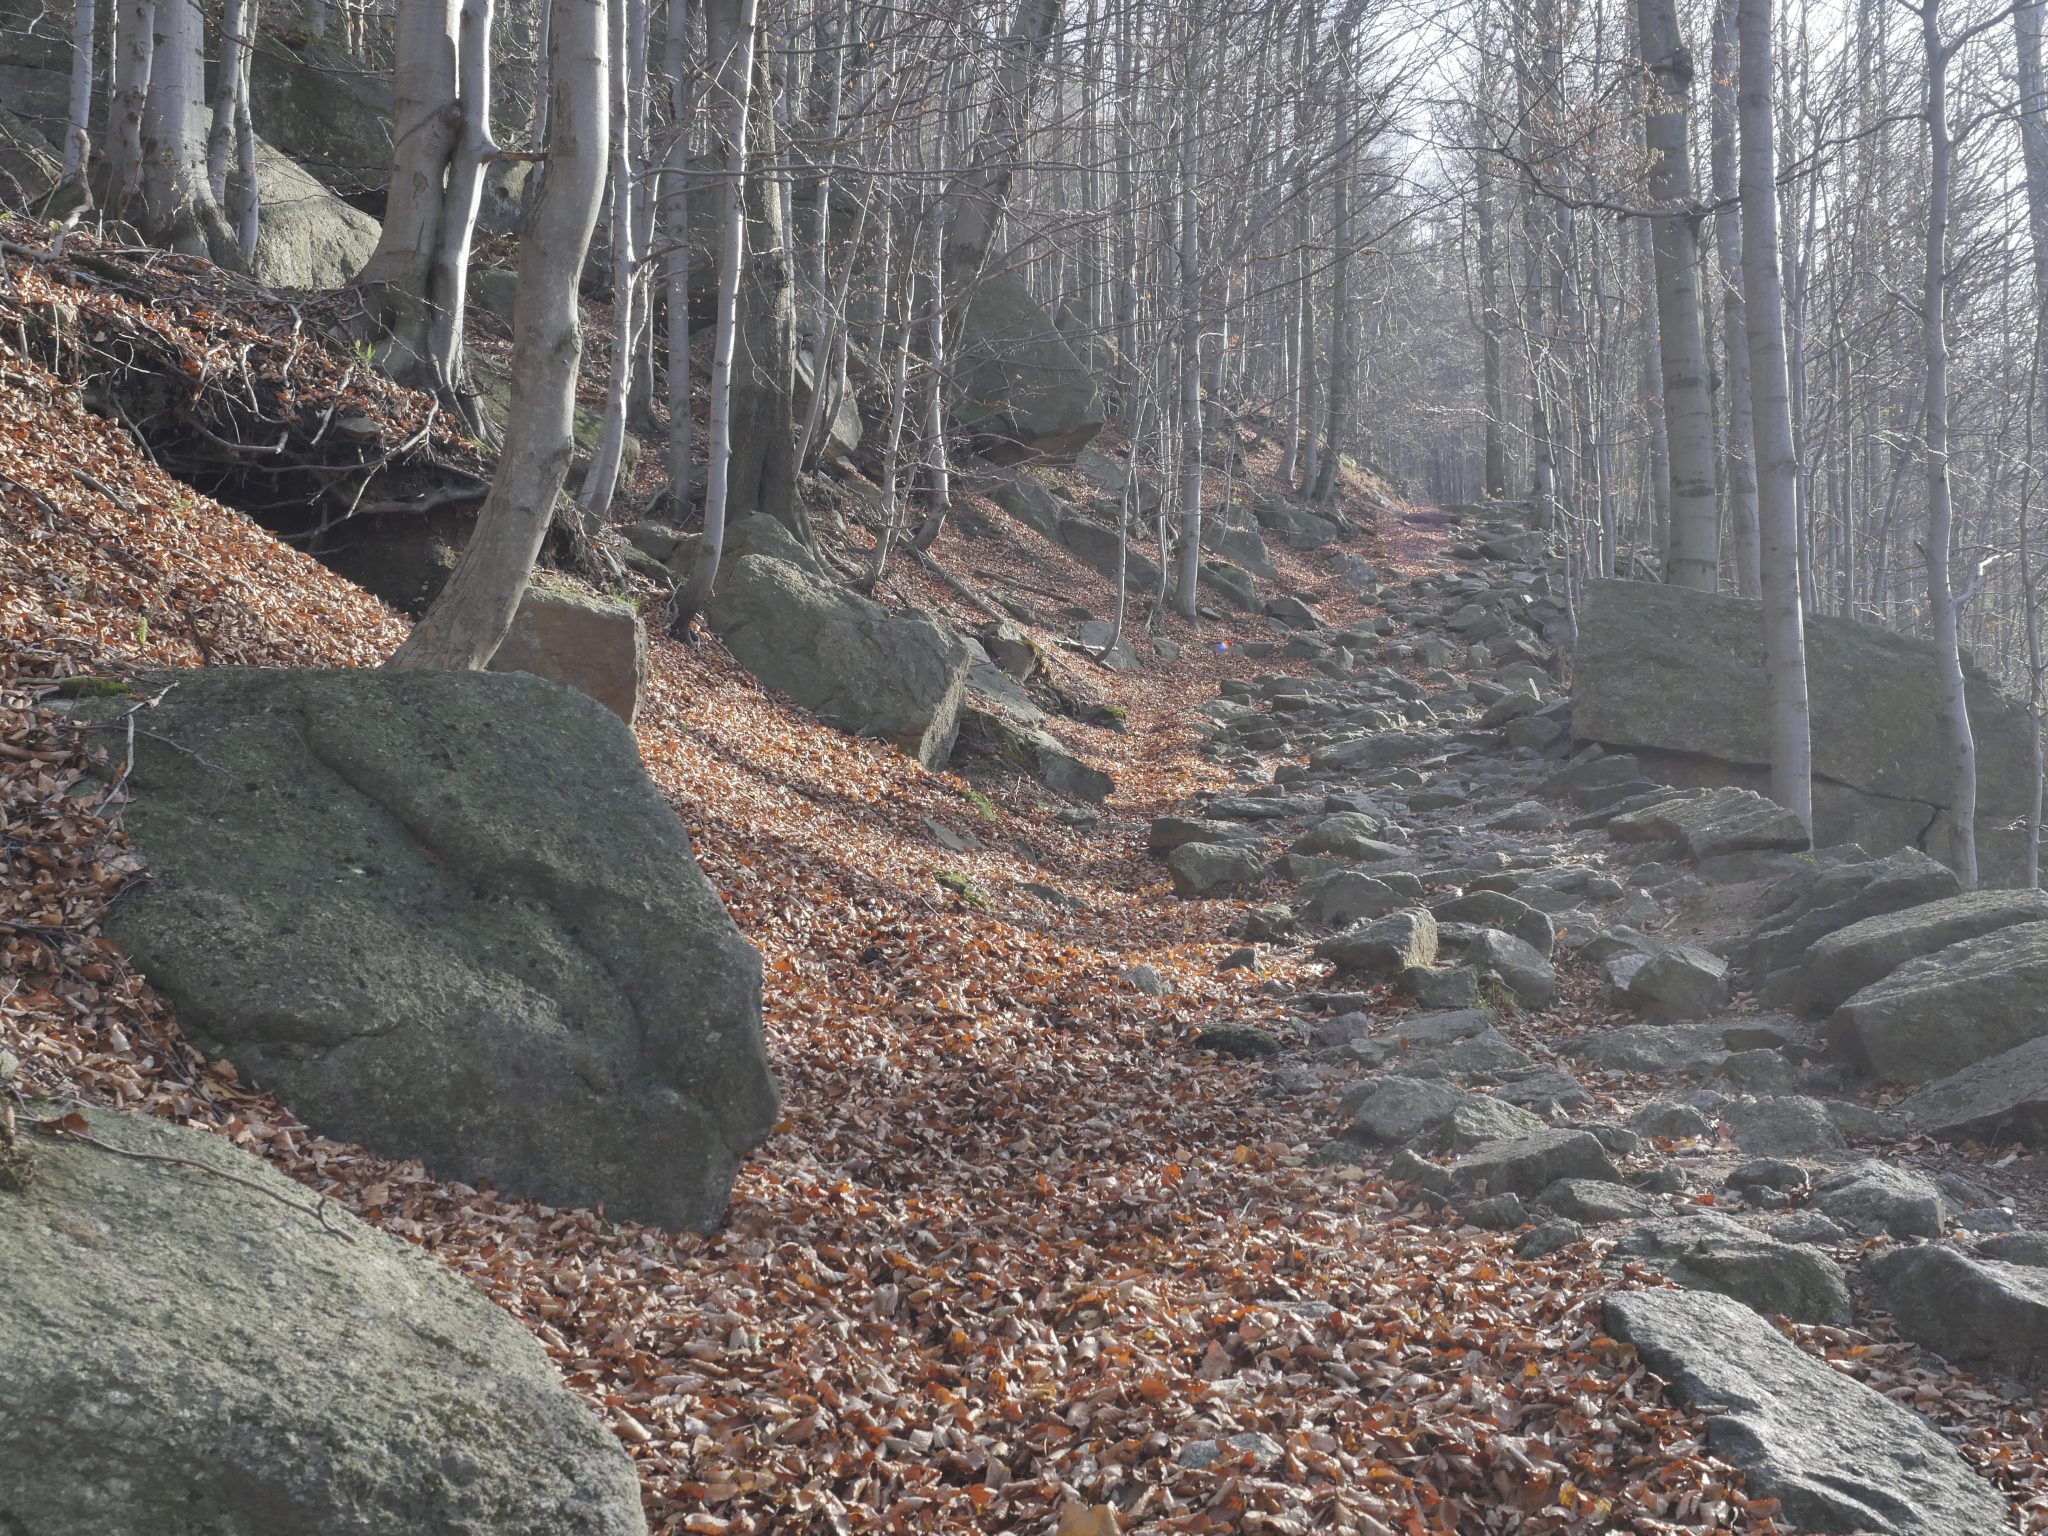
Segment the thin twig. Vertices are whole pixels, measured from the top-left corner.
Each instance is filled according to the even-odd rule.
[[[326,1212],[330,1202],[325,1195],[319,1196],[317,1206],[298,1202],[259,1183],[198,1160],[175,1155],[135,1151],[115,1146],[67,1125],[60,1118],[46,1118],[36,1122],[36,1130],[54,1139],[75,1141],[118,1157],[134,1161],[183,1167],[202,1172],[251,1190],[293,1210],[312,1217],[324,1232],[353,1244],[354,1236],[341,1228],[329,1225]]]

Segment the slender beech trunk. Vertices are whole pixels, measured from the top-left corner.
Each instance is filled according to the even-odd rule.
[[[1811,754],[1797,519],[1797,459],[1793,439],[1779,254],[1773,80],[1772,0],[1738,0],[1740,179],[1747,330],[1752,371],[1753,432],[1757,466],[1772,795],[1812,829]]]
[[[1495,203],[1496,196],[1492,156],[1482,150],[1476,157],[1476,214],[1479,273],[1480,321],[1483,360],[1485,413],[1483,491],[1488,498],[1505,496],[1509,490],[1503,345]]]
[[[215,196],[207,177],[203,82],[203,20],[195,0],[156,0],[149,85],[142,121],[144,226],[150,240],[185,254],[205,257],[233,271],[246,268],[237,236]]]
[[[550,170],[521,244],[511,391],[505,446],[474,533],[442,593],[389,662],[395,668],[473,669],[487,665],[509,628],[554,511],[573,450],[573,418],[581,341],[576,292],[602,198],[608,131],[608,35],[605,0],[550,0],[549,87],[551,94]]]
[[[734,357],[739,330],[739,304],[748,232],[745,186],[759,0],[709,0],[706,9],[710,88],[714,110],[712,130],[721,204],[718,282],[709,403],[707,471],[702,541],[691,577],[672,597],[665,622],[670,633],[683,637],[713,590],[722,554],[731,484]],[[687,410],[687,383],[681,393]]]
[[[155,0],[119,0],[115,12],[108,140],[108,212],[115,217],[127,217],[142,192],[143,124],[153,63],[155,20]]]
[[[1954,516],[1950,471],[1947,243],[1955,148],[1949,121],[1948,70],[1954,51],[1940,36],[1938,0],[1925,0],[1919,12],[1926,68],[1925,107],[1930,157],[1921,313],[1925,380],[1923,452],[1927,491],[1928,527],[1924,551],[1929,597],[1929,615],[1936,645],[1937,717],[1942,734],[1949,801],[1949,861],[1964,889],[1975,888],[1979,876],[1975,836],[1976,752],[1967,703],[1958,629],[1958,605],[1949,568]]]
[[[1638,33],[1651,90],[1644,127],[1651,160],[1649,189],[1655,203],[1670,213],[1652,222],[1664,419],[1668,428],[1671,504],[1667,582],[1708,593],[1717,589],[1720,556],[1714,444],[1707,365],[1697,283],[1699,213],[1694,199],[1689,121],[1693,66],[1678,29],[1675,0],[1637,0]]]
[[[667,327],[666,383],[669,411],[666,469],[668,505],[679,520],[693,496],[694,415],[691,358],[690,273],[692,251],[688,237],[691,188],[690,141],[695,112],[696,71],[689,58],[692,11],[690,0],[669,0],[668,29],[663,68],[668,80],[673,136],[664,162],[659,207],[661,226],[667,245],[663,273]]]
[[[2025,440],[2019,520],[2019,572],[2025,615],[2028,660],[2031,769],[2027,845],[2027,887],[2039,888],[2043,801],[2043,743],[2044,685],[2048,685],[2048,657],[2044,657],[2038,572],[2033,544],[2032,497],[2040,386],[2048,351],[2048,84],[2042,65],[2043,0],[2021,0],[2015,9],[2017,107],[2025,172],[2032,265],[2032,345],[2026,393]]]
[[[646,306],[640,298],[637,202],[639,145],[635,139],[630,97],[645,74],[647,53],[647,0],[613,0],[611,98],[612,132],[610,236],[611,243],[614,331],[605,409],[579,501],[586,527],[593,532],[605,520],[617,488],[638,354],[638,337]]]
[[[1196,81],[1196,40],[1199,29],[1199,12],[1186,17],[1186,43],[1184,48],[1179,155],[1180,164],[1179,301],[1181,307],[1180,392],[1181,425],[1180,543],[1176,606],[1183,619],[1194,620],[1200,571],[1203,510],[1201,360],[1201,293],[1198,235],[1199,126]]]
[[[85,175],[89,144],[86,136],[89,128],[94,76],[96,11],[94,0],[76,0],[73,22],[72,55],[63,168],[66,177]]]
[[[1736,106],[1736,0],[1717,0],[1712,26],[1711,159],[1714,198],[1723,207],[1716,215],[1716,255],[1722,294],[1724,375],[1727,385],[1727,413],[1723,471],[1737,592],[1747,599],[1761,596],[1761,559],[1753,443],[1751,375],[1743,281],[1743,241],[1739,211],[1733,206],[1738,197]]]
[[[914,548],[923,553],[936,541],[950,510],[950,472],[945,433],[944,392],[947,367],[945,259],[948,198],[940,196],[932,209],[926,326],[929,378],[926,399],[925,437],[930,494],[929,508],[912,541]]]

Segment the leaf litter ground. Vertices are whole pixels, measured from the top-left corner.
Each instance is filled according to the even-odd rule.
[[[1772,1532],[1787,1529],[1704,1449],[1701,1425],[1599,1329],[1599,1298],[1615,1285],[1583,1244],[1534,1263],[1513,1258],[1510,1240],[1404,1206],[1377,1169],[1316,1167],[1329,1105],[1274,1097],[1265,1070],[1190,1049],[1196,1025],[1274,1018],[1262,981],[1300,979],[1289,965],[1218,974],[1232,904],[1175,901],[1142,849],[1143,822],[1222,780],[1196,756],[1192,711],[1222,677],[1264,670],[1225,646],[1260,633],[1239,622],[1170,627],[1183,657],[1123,676],[1058,658],[1063,686],[1124,709],[1128,729],[1061,726],[1120,786],[1096,831],[1064,827],[1024,781],[995,782],[993,796],[826,729],[761,690],[713,643],[656,642],[642,750],[737,920],[765,955],[768,1044],[787,1108],[774,1136],[743,1168],[723,1231],[683,1237],[501,1197],[320,1137],[183,1040],[169,1009],[97,931],[105,907],[142,872],[118,830],[120,740],[80,737],[52,704],[54,678],[159,665],[374,665],[403,634],[403,620],[322,567],[162,474],[59,380],[0,344],[0,859],[0,1043],[20,1057],[26,1091],[141,1109],[216,1131],[446,1262],[528,1326],[636,1459],[654,1532],[955,1531]],[[1874,1331],[1800,1330],[1803,1345],[1935,1416],[2014,1495],[2027,1531],[2042,1531],[2040,1414]],[[940,558],[1104,605],[1102,581],[1019,528],[1000,544],[940,540]],[[1375,555],[1398,570],[1430,561],[1437,537],[1392,518]],[[1339,620],[1362,614],[1317,564],[1283,555],[1289,578]],[[1169,997],[1144,997],[1120,977],[1144,962],[1174,983]],[[906,567],[904,596],[954,607],[955,592]],[[935,822],[980,846],[941,847]]]

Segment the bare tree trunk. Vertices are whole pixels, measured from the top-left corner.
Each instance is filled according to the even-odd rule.
[[[94,0],[76,0],[73,22],[71,71],[63,168],[66,177],[85,177],[96,49],[96,16]]]
[[[511,392],[505,448],[474,532],[443,592],[389,662],[394,668],[471,669],[486,666],[509,628],[555,508],[573,449],[573,417],[581,341],[577,304],[578,284],[602,198],[608,131],[608,43],[605,0],[550,0],[549,50],[550,130],[549,173],[521,245]]]
[[[1717,0],[1712,26],[1711,155],[1714,198],[1723,208],[1716,216],[1717,257],[1722,293],[1724,371],[1728,388],[1728,410],[1723,462],[1737,590],[1745,598],[1761,596],[1761,559],[1754,460],[1750,362],[1743,280],[1743,239],[1738,211],[1732,206],[1739,196],[1736,133],[1736,0]]]
[[[1697,286],[1698,212],[1694,201],[1689,120],[1693,67],[1678,29],[1675,0],[1637,0],[1638,29],[1643,61],[1651,82],[1644,129],[1651,158],[1650,191],[1655,204],[1672,212],[1652,222],[1664,415],[1668,427],[1672,506],[1666,580],[1675,585],[1708,592],[1718,589],[1719,520],[1708,374]]]
[[[1199,168],[1195,41],[1199,30],[1199,10],[1192,10],[1185,20],[1180,138],[1179,302],[1181,307],[1180,390],[1181,430],[1180,541],[1177,607],[1183,619],[1195,619],[1200,569],[1203,510],[1201,359],[1201,319],[1197,187]]]
[[[2014,10],[2017,110],[2026,180],[2033,288],[2033,341],[2026,394],[2025,449],[2022,458],[2022,488],[2018,512],[2020,578],[2025,615],[2028,662],[2031,773],[2027,841],[2027,886],[2039,889],[2043,804],[2044,687],[2048,687],[2048,656],[2044,656],[2039,587],[2033,544],[2032,496],[2040,382],[2048,356],[2048,83],[2042,68],[2043,0],[2021,0]]]
[[[1339,440],[1348,407],[1348,398],[1356,365],[1352,349],[1353,325],[1351,282],[1355,236],[1352,215],[1352,182],[1356,172],[1356,126],[1352,119],[1353,28],[1348,17],[1338,25],[1337,132],[1340,140],[1333,167],[1333,236],[1337,249],[1334,263],[1328,388],[1326,392],[1323,461],[1309,499],[1327,505],[1333,498],[1341,462]]]
[[[930,507],[912,542],[917,551],[928,551],[937,538],[950,509],[950,473],[945,436],[944,391],[947,366],[944,265],[949,198],[936,198],[932,211],[928,283],[927,340],[930,375],[926,406],[927,471],[930,479]]]
[[[1757,459],[1772,795],[1812,829],[1811,756],[1797,521],[1797,458],[1793,440],[1778,243],[1771,0],[1738,0],[1740,176],[1747,330],[1752,371],[1753,432]]]
[[[954,273],[978,269],[990,246],[1016,169],[1032,97],[1062,14],[1061,0],[1021,0],[1002,45],[989,90],[990,106],[967,170],[954,179],[948,193],[955,210],[949,221],[947,267]]]
[[[1476,210],[1485,407],[1484,494],[1488,497],[1506,496],[1509,487],[1503,347],[1495,205],[1496,197],[1492,157],[1482,149],[1476,157]]]
[[[690,138],[695,112],[695,70],[688,60],[692,12],[689,0],[669,0],[665,69],[669,83],[674,136],[664,162],[660,201],[660,221],[668,247],[664,262],[665,306],[668,324],[666,378],[669,413],[666,468],[668,501],[672,515],[680,520],[693,495],[694,414],[691,355],[689,206],[691,193]]]
[[[119,0],[115,14],[110,105],[108,212],[116,217],[126,217],[141,194],[143,169],[143,125],[153,64],[155,19],[155,0]]]
[[[622,460],[627,417],[638,354],[637,342],[644,306],[639,300],[636,194],[639,147],[635,139],[629,101],[634,81],[644,78],[646,66],[646,0],[613,0],[612,47],[616,56],[610,82],[613,129],[612,139],[610,239],[611,243],[614,332],[605,410],[579,501],[586,527],[594,531],[605,520],[615,493]]]
[[[878,588],[891,553],[901,519],[901,447],[910,386],[908,377],[911,334],[908,297],[899,300],[900,314],[890,376],[889,415],[882,468],[883,516],[869,567],[860,586],[870,594]],[[912,275],[906,271],[904,289],[912,287]]]
[[[765,80],[765,63],[758,48],[750,51],[756,77],[751,91],[740,93],[754,115],[749,131],[753,168],[742,179],[748,219],[748,260],[743,278],[740,306],[741,348],[747,362],[734,377],[733,430],[729,486],[729,504],[776,518],[808,546],[813,542],[811,527],[796,494],[795,437],[795,266],[782,215],[781,178],[758,168],[777,163],[780,153],[775,112]],[[745,25],[743,14],[758,14],[757,0],[705,0],[708,36],[721,37]],[[710,45],[714,59],[726,54],[715,40]],[[714,87],[722,104],[728,95],[724,87]]]
[[[392,179],[378,246],[355,281],[363,296],[364,322],[384,372],[435,394],[476,437],[495,437],[469,376],[462,345],[467,269],[485,166],[497,152],[489,128],[489,74],[493,12],[490,0],[399,0]]]
[[[731,493],[731,469],[733,454],[734,360],[740,326],[739,305],[748,231],[745,180],[758,23],[758,0],[711,0],[706,9],[710,89],[714,110],[712,131],[721,202],[717,305],[710,386],[703,541],[691,577],[672,597],[665,623],[671,635],[684,636],[713,590],[721,559]],[[686,374],[681,397],[687,411],[689,396]]]
[[[238,239],[214,195],[207,177],[203,82],[203,21],[194,0],[157,0],[148,91],[143,114],[143,201],[145,230],[153,241],[188,255],[203,256],[232,271],[245,269]]]
[[[1924,0],[1919,10],[1926,67],[1925,118],[1929,134],[1930,172],[1924,247],[1925,263],[1921,309],[1925,378],[1923,449],[1928,501],[1928,530],[1924,550],[1929,596],[1929,615],[1936,645],[1937,716],[1943,740],[1949,795],[1949,861],[1964,889],[1974,889],[1979,878],[1975,836],[1976,786],[1975,744],[1968,710],[1958,631],[1958,605],[1949,568],[1954,519],[1949,460],[1949,351],[1946,326],[1948,296],[1947,241],[1955,150],[1948,115],[1948,67],[1954,51],[1940,36],[1938,0]]]

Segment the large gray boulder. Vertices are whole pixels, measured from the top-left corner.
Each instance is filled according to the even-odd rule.
[[[1781,1500],[1784,1521],[1795,1531],[1836,1536],[1990,1536],[2010,1530],[2006,1500],[1922,1417],[1802,1352],[1760,1316],[1732,1298],[1701,1291],[1641,1291],[1609,1297],[1604,1308],[1607,1331],[1635,1347],[1644,1364],[1670,1384],[1679,1399],[1705,1414],[1710,1451],[1743,1470],[1752,1495]]]
[[[1944,1245],[1929,1244],[1891,1249],[1866,1262],[1862,1270],[1903,1336],[1932,1349],[1955,1364],[1990,1374],[2038,1379],[2048,1375],[2048,1273],[2038,1268],[1971,1256]]]
[[[1887,977],[1856,992],[1834,1012],[1829,1023],[1830,1042],[1877,1080],[1918,1083],[1944,1077],[2048,1033],[2048,1013],[2040,1005],[2048,979],[2048,921],[2005,927],[1905,963]]]
[[[1635,753],[1647,777],[1681,785],[1729,785],[1760,790],[1768,788],[1769,743],[1760,605],[1653,582],[1588,582],[1580,611],[1573,691],[1574,737]],[[1853,841],[1878,854],[1905,846],[1945,848],[1948,793],[1938,719],[1934,649],[1927,639],[1841,618],[1812,618],[1806,624],[1816,836],[1822,844]],[[2011,879],[2020,873],[2030,770],[2029,725],[2024,706],[1974,670],[1967,680],[1968,706],[1977,745],[1979,851],[1987,881]]]
[[[1843,1325],[1851,1319],[1851,1298],[1843,1271],[1831,1259],[1809,1248],[1786,1243],[1723,1217],[1704,1212],[1693,1215],[1663,1217],[1639,1223],[1618,1240],[1613,1251],[1616,1257],[1637,1259],[1681,1287],[1725,1295],[1766,1314],[1781,1314],[1797,1322]]]
[[[2015,925],[2048,921],[2048,893],[2030,890],[1980,890],[1861,920],[1818,940],[1808,952],[1786,1000],[1794,1006],[1816,1014],[1828,1013],[1866,986],[1880,981],[1907,962],[1969,939]]]
[[[1106,419],[1093,375],[1060,334],[1020,276],[998,259],[987,274],[975,277],[961,321],[952,364],[960,390],[954,425],[977,440],[985,457],[999,463],[1034,457],[1070,457],[1100,433]]]
[[[490,661],[490,671],[527,673],[577,690],[597,700],[631,726],[634,722],[648,675],[646,633],[639,616],[630,605],[565,587],[534,583],[526,588],[504,640]]]
[[[854,734],[890,741],[928,768],[944,763],[954,743],[971,660],[967,645],[949,629],[922,615],[895,613],[844,586],[774,519],[754,514],[730,528],[720,574],[705,616],[746,670],[828,723]]]
[[[342,200],[279,149],[258,140],[256,170],[259,193],[258,238],[251,274],[260,282],[277,288],[324,289],[345,286],[356,277],[376,246],[380,232],[379,222]]]
[[[1902,1100],[1897,1107],[1922,1128],[1938,1136],[2001,1143],[2014,1140],[2037,1145],[2048,1141],[2048,1034],[1985,1059],[1937,1081]]]
[[[63,1109],[33,1104],[20,1116],[35,1162],[26,1187],[0,1192],[0,1525],[12,1536],[379,1536],[399,1532],[490,1532],[494,1536],[644,1536],[636,1473],[617,1439],[566,1389],[534,1338],[464,1280],[414,1247],[377,1231],[219,1137],[140,1115],[84,1110],[86,1133],[109,1149],[26,1133],[26,1122]]]
[[[696,867],[684,828],[643,771],[633,737],[615,715],[584,695],[519,674],[211,669],[160,677],[164,700],[141,718],[125,826],[153,875],[110,914],[108,933],[174,1004],[188,1038],[279,1099],[317,1131],[505,1193],[675,1228],[719,1221],[739,1159],[768,1133],[779,1107],[760,1031],[760,962]],[[109,715],[134,701],[113,699],[86,707]]]

